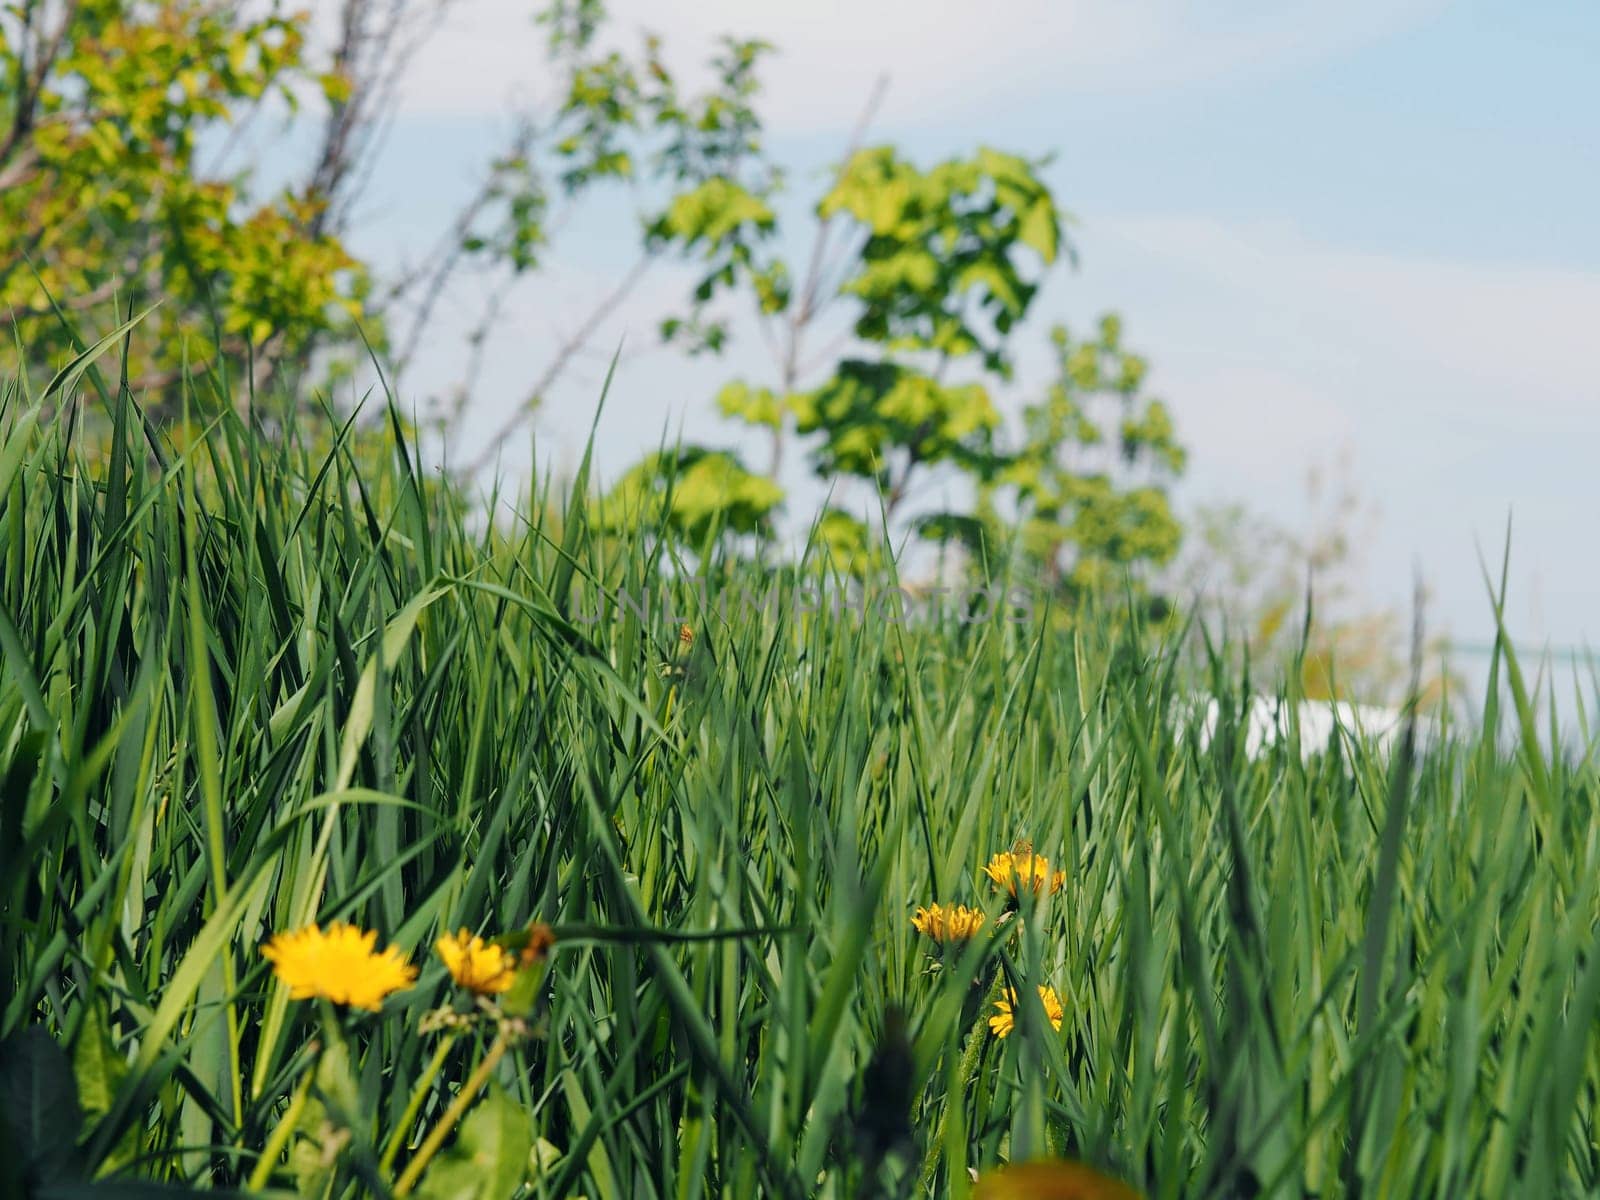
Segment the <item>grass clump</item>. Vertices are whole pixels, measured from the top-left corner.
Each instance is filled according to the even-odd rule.
[[[662,543],[607,535],[586,522],[585,471],[567,498],[537,491],[497,526],[396,439],[382,458],[359,452],[352,427],[265,436],[230,409],[180,448],[164,444],[127,399],[111,397],[109,449],[87,452],[67,419],[12,387],[0,402],[0,948],[5,1088],[5,1182],[26,1195],[128,1180],[325,1195],[600,1197],[957,1195],[1002,1163],[1061,1157],[1093,1165],[1106,1195],[1201,1196],[1590,1196],[1598,1194],[1600,785],[1592,757],[1541,751],[1515,660],[1502,657],[1526,736],[1500,748],[1495,685],[1483,725],[1389,756],[1355,733],[1306,761],[1293,741],[1245,755],[1247,686],[1217,658],[1201,675],[1135,622],[930,618],[901,622],[874,608],[801,612],[792,587],[763,609],[718,607],[719,594],[772,594],[773,570],[717,550],[689,568]],[[1177,699],[1201,688],[1219,697],[1222,720],[1209,742],[1180,727]],[[650,592],[658,604],[587,623],[599,597]],[[785,579],[842,587],[802,564]]]

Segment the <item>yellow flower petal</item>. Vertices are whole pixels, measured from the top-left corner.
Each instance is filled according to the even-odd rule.
[[[926,907],[919,907],[910,920],[917,931],[942,944],[967,941],[977,934],[985,920],[984,912],[961,905],[946,907],[936,904]]]
[[[1005,994],[994,1002],[997,1014],[988,1019],[989,1027],[997,1038],[1008,1037],[1015,1025],[1014,1009],[1018,999],[1014,990],[1006,989]],[[1038,992],[1047,1017],[1054,1029],[1060,1030],[1064,1019],[1064,1007],[1058,995],[1052,987],[1040,986]]]
[[[418,973],[399,950],[391,946],[378,953],[375,949],[377,934],[337,921],[324,931],[315,923],[296,931],[276,934],[262,949],[262,954],[273,966],[276,977],[288,987],[292,999],[321,998],[349,1007],[378,1012],[386,996],[410,986]]]
[[[498,945],[489,944],[463,927],[456,934],[440,937],[435,944],[435,948],[457,986],[481,995],[499,994],[509,990],[515,978],[517,964],[515,957]]]
[[[1065,872],[1061,870],[1051,872],[1049,859],[1034,853],[1031,843],[1020,841],[1011,851],[994,854],[983,870],[993,883],[1014,898],[1023,890],[1029,890],[1036,894],[1046,889],[1051,895],[1061,890],[1065,883]]]

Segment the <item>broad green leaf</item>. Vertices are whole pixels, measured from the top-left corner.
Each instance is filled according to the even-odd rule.
[[[44,1029],[34,1026],[0,1040],[0,1135],[5,1140],[0,1157],[0,1179],[10,1178],[19,1196],[28,1185],[59,1181],[72,1174],[79,1161],[75,1148],[83,1117],[70,1059]]]
[[[514,1195],[526,1179],[535,1140],[532,1116],[495,1084],[491,1083],[485,1094],[463,1120],[455,1142],[428,1165],[416,1194],[422,1200],[503,1200]]]

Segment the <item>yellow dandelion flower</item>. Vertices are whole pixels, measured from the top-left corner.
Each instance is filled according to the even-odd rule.
[[[375,950],[377,934],[337,921],[324,931],[315,923],[296,931],[276,934],[262,949],[262,956],[272,963],[276,977],[289,987],[291,999],[323,998],[337,1004],[378,1012],[385,997],[411,985],[418,972],[398,949],[390,945],[380,953]]]
[[[500,946],[487,943],[480,937],[463,928],[455,934],[441,937],[435,942],[435,949],[457,985],[480,996],[506,992],[513,985],[517,965],[515,957]]]
[[[918,931],[939,943],[965,942],[975,936],[985,920],[984,912],[962,905],[945,907],[936,903],[927,907],[919,907],[910,921]]]
[[[1007,989],[1005,995],[995,1001],[996,1015],[989,1018],[988,1024],[997,1038],[1005,1038],[1011,1033],[1015,1025],[1014,1010],[1018,998],[1013,990]],[[1061,1000],[1053,988],[1040,985],[1038,992],[1047,1016],[1053,1028],[1060,1030],[1064,1017],[1064,1010]]]
[[[682,646],[687,648],[692,645],[695,636],[693,628],[687,624],[681,624],[679,631],[679,641]]]
[[[1011,851],[994,854],[983,870],[993,883],[1015,899],[1024,888],[1036,894],[1047,888],[1050,894],[1055,894],[1064,886],[1066,875],[1061,869],[1051,873],[1049,859],[1034,853],[1030,843],[1022,840]]]
[[[1126,1184],[1080,1163],[1060,1160],[1041,1160],[1032,1162],[1010,1165],[983,1174],[972,1191],[973,1200],[1139,1200],[1139,1193]]]

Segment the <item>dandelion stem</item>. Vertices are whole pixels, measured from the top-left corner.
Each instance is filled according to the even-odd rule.
[[[495,1040],[468,1080],[424,1140],[417,1153],[397,1180],[393,1193],[396,1198],[409,1195],[427,1164],[438,1150],[487,1082],[490,1074],[508,1049],[509,1041],[502,1033]]]
[[[380,1163],[380,1170],[386,1173],[390,1170],[414,1123],[424,1100],[458,1035],[452,1032],[444,1037],[414,1089],[407,1107],[387,1142]]]
[[[1002,977],[997,974],[983,1005],[979,1009],[967,1038],[958,1067],[957,1076],[960,1082],[956,1093],[948,1095],[939,1117],[919,1175],[919,1193],[927,1193],[933,1181],[944,1147],[945,1133],[951,1109],[956,1105],[965,1103],[965,1098],[977,1073],[988,1032],[983,1013],[1001,993]]]

